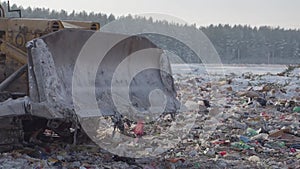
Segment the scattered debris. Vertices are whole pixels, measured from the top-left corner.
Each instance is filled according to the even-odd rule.
[[[300,166],[300,128],[299,124],[300,116],[300,94],[299,67],[291,69],[279,75],[270,73],[262,74],[243,73],[242,75],[230,73],[225,77],[220,75],[210,76],[204,73],[200,75],[196,73],[192,74],[175,74],[176,85],[178,89],[178,99],[186,105],[188,111],[194,110],[199,115],[190,131],[178,145],[154,158],[148,159],[134,159],[119,157],[111,154],[94,145],[71,146],[71,145],[51,143],[37,146],[31,146],[0,154],[0,168],[87,168],[91,169],[102,168],[144,168],[148,169],[171,168],[296,168]],[[158,123],[150,124],[139,121],[136,125],[132,124],[124,127],[124,131],[142,139],[149,134],[158,135],[173,121],[171,115],[165,115]],[[53,135],[50,130],[45,134]]]

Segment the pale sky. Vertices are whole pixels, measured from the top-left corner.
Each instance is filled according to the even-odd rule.
[[[42,7],[59,10],[63,9],[69,12],[73,10],[78,11],[84,10],[88,12],[94,11],[108,14],[112,13],[116,16],[131,14],[131,15],[150,13],[167,14],[182,19],[191,24],[195,23],[200,26],[205,25],[222,23],[223,24],[238,24],[256,26],[265,25],[274,26],[278,26],[286,28],[300,28],[300,0],[167,0],[90,0],[10,0],[11,4],[15,3],[24,7]]]

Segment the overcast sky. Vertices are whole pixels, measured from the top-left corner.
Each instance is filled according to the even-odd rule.
[[[108,14],[112,13],[117,16],[130,14],[157,13],[165,14],[177,17],[186,21],[189,23],[195,23],[198,25],[219,24],[218,23],[226,24],[224,23],[233,24],[246,24],[256,26],[264,25],[277,26],[288,28],[300,28],[300,0],[12,0],[9,2],[28,7],[28,6],[35,7],[42,7],[59,10],[64,9],[69,12],[73,10],[78,11],[84,10],[88,12],[94,11]]]

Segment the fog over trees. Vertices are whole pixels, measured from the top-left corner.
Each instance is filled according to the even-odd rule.
[[[88,13],[84,11],[79,12],[75,11],[69,12],[63,10],[59,11],[52,10],[45,8],[25,8],[15,5],[12,5],[12,9],[20,8],[22,12],[22,16],[28,18],[43,18],[69,20],[94,21],[99,22],[102,26],[116,20],[127,22],[134,22],[139,23],[137,29],[143,29],[143,31],[151,31],[151,29],[159,30],[181,30],[185,39],[192,41],[194,37],[191,36],[191,32],[196,32],[200,30],[205,34],[214,46],[223,63],[254,63],[277,64],[291,64],[295,63],[300,64],[300,30],[286,29],[278,27],[275,28],[266,26],[256,27],[252,27],[248,25],[212,25],[205,27],[197,27],[195,24],[191,25],[182,25],[160,21],[153,20],[152,18],[148,19],[140,17],[124,16],[116,18],[113,14],[95,13],[94,12]],[[199,62],[199,60],[195,59],[195,52],[187,49],[187,46],[181,43],[174,43],[174,41],[163,36],[147,35],[154,41],[162,46],[170,48],[176,54],[185,57],[187,62]],[[17,13],[8,13],[8,17],[17,17]],[[123,31],[127,29],[133,29],[126,27],[122,27]],[[7,4],[5,2],[1,4],[6,8]]]

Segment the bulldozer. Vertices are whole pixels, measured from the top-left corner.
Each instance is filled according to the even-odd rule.
[[[0,6],[0,118],[0,151],[5,151],[20,146],[25,142],[30,142],[30,140],[38,137],[44,133],[45,129],[51,130],[60,138],[65,141],[75,144],[87,137],[84,130],[80,126],[80,118],[84,118],[84,113],[79,117],[75,112],[75,106],[72,99],[72,83],[73,75],[77,58],[85,44],[93,35],[101,30],[99,22],[91,22],[52,19],[28,18],[22,18],[22,11],[17,9],[11,9],[8,1],[7,12],[17,12],[20,17],[6,17],[5,7]],[[137,36],[131,36],[100,32],[101,38],[98,45],[106,46],[108,42],[107,38],[122,36],[124,40],[113,47],[109,52],[105,54],[105,58],[101,64],[96,77],[96,90],[98,107],[103,111],[101,115],[114,118],[117,127],[122,128],[122,117],[116,108],[111,97],[111,91],[110,87],[114,71],[121,62],[129,55],[139,50],[150,48],[157,48],[157,46],[145,37]],[[147,95],[154,89],[158,88],[162,89],[169,98],[164,112],[176,112],[178,105],[174,83],[171,75],[162,73],[161,70],[148,70],[144,75],[140,75],[135,78],[132,87],[130,98],[133,105],[139,109],[147,109],[150,105]],[[165,59],[163,64],[160,56],[153,59],[147,59],[154,65],[170,68],[170,63]],[[119,82],[119,87],[128,86],[128,82]],[[86,59],[84,67],[93,61]],[[90,110],[86,110],[88,115]]]

